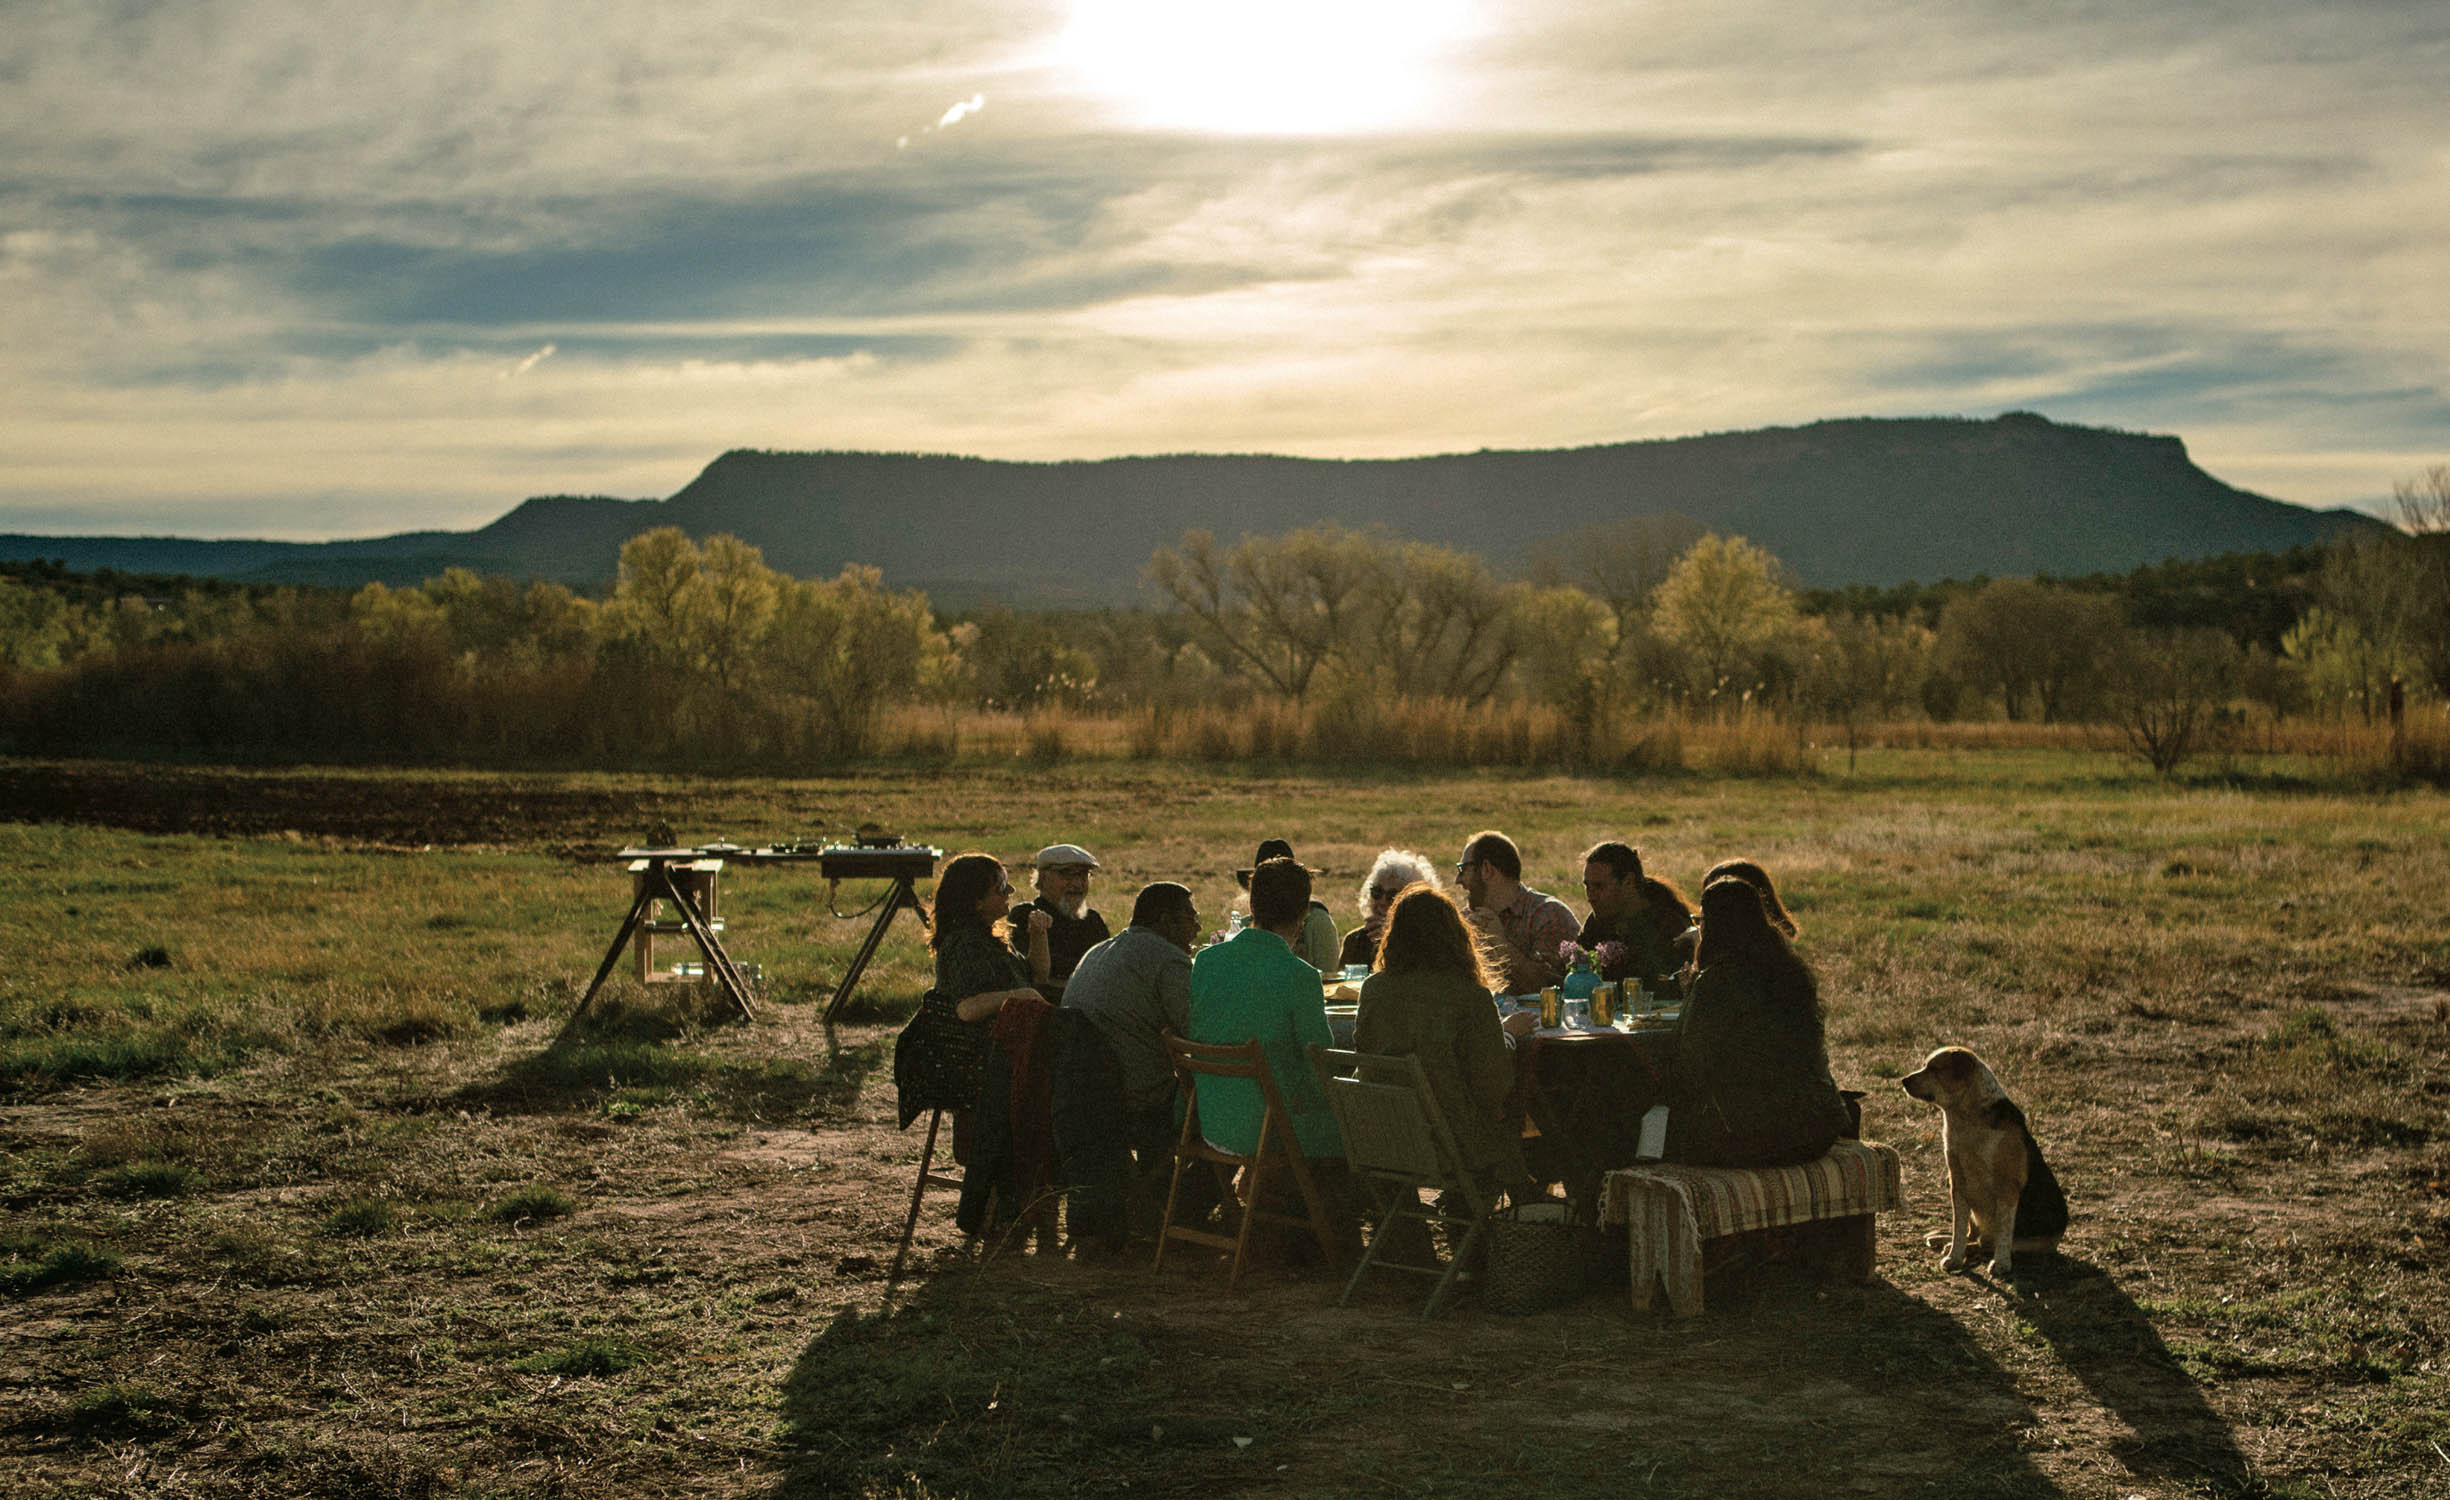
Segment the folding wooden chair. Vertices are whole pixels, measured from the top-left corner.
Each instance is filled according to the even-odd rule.
[[[933,1169],[934,1153],[946,1111],[939,1106],[931,1111],[928,1130],[912,1193],[904,1230],[893,1264],[892,1275],[898,1277],[912,1243],[925,1192],[931,1186],[951,1189],[958,1192],[963,1185],[963,1178]]]
[[[1237,1290],[1254,1224],[1263,1221],[1311,1229],[1329,1265],[1341,1267],[1342,1252],[1259,1040],[1230,1045],[1194,1043],[1168,1032],[1162,1038],[1186,1102],[1153,1266],[1161,1272],[1169,1243],[1177,1240],[1232,1252],[1228,1291]],[[1201,1080],[1236,1079],[1253,1081],[1262,1094],[1263,1112],[1255,1149],[1246,1155],[1225,1150],[1206,1140],[1199,1122],[1199,1096]],[[1174,1222],[1186,1169],[1204,1163],[1216,1176],[1223,1202],[1238,1204],[1239,1223],[1230,1237]],[[1308,1212],[1299,1218],[1265,1207],[1270,1172],[1278,1166],[1289,1169]],[[1234,1173],[1247,1172],[1239,1200],[1234,1192]]]
[[[1450,1128],[1416,1057],[1367,1055],[1312,1046],[1308,1053],[1344,1140],[1348,1169],[1372,1182],[1388,1202],[1338,1303],[1344,1305],[1373,1266],[1435,1277],[1436,1281],[1421,1315],[1425,1320],[1435,1313],[1483,1237],[1495,1203],[1472,1172],[1464,1168]],[[1446,1263],[1421,1265],[1381,1257],[1390,1231],[1399,1219],[1436,1227],[1462,1231]],[[1424,1188],[1442,1197],[1426,1207],[1419,1197]]]

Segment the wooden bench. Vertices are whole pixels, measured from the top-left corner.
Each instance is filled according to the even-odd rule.
[[[1859,1280],[1869,1277],[1873,1265],[1875,1215],[1904,1206],[1899,1154],[1888,1145],[1841,1140],[1825,1157],[1799,1166],[1782,1168],[1707,1168],[1658,1163],[1606,1172],[1601,1188],[1601,1223],[1627,1226],[1632,1306],[1639,1311],[1651,1307],[1656,1287],[1664,1280],[1670,1310],[1677,1316],[1698,1316],[1703,1310],[1703,1242],[1778,1226],[1826,1222],[1841,1249],[1839,1269]]]

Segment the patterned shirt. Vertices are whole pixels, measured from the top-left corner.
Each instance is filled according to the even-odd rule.
[[[1558,951],[1562,943],[1577,939],[1581,924],[1565,902],[1523,886],[1514,901],[1497,911],[1499,938],[1491,955],[1502,969],[1506,994],[1527,994],[1561,981],[1565,968]]]

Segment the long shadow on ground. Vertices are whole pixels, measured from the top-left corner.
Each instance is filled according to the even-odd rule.
[[[1633,1319],[1597,1299],[1525,1320],[1492,1317],[1471,1302],[1425,1325],[1409,1282],[1335,1309],[1335,1283],[1267,1281],[1232,1298],[1197,1266],[1150,1276],[1136,1253],[1124,1270],[1045,1263],[939,1264],[881,1312],[843,1311],[805,1347],[783,1387],[781,1498],[849,1493],[1025,1496],[1085,1493],[1218,1496],[1237,1493],[1450,1495],[1624,1493],[1700,1497],[1869,1492],[1887,1496],[2048,1498],[2061,1493],[2023,1451],[2035,1411],[1956,1319],[1884,1284],[1825,1288],[1775,1272],[1691,1322]]]
[[[719,1027],[740,1024],[721,1017],[607,1004],[584,1016],[574,1016],[542,1051],[511,1059],[496,1075],[458,1089],[444,1101],[449,1107],[509,1114],[548,1114],[593,1111],[627,1098],[648,1102],[679,1091],[693,1094],[701,1108],[721,1117],[746,1121],[785,1118],[825,1120],[854,1114],[864,1081],[886,1058],[884,1042],[829,1046],[829,1056],[820,1062],[769,1053],[749,1056],[699,1045]]]
[[[2046,1255],[2028,1263],[2019,1257],[2020,1286],[2025,1294],[2024,1315],[2089,1391],[2133,1432],[2133,1437],[2116,1445],[2114,1453],[2136,1477],[2172,1481],[2220,1495],[2258,1495],[2266,1492],[2224,1421],[2214,1412],[2199,1385],[2187,1375],[2148,1317],[2104,1270],[2080,1259]]]

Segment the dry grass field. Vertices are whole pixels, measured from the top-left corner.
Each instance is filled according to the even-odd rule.
[[[2450,803],[2437,793],[2362,795],[2279,770],[2173,786],[2081,750],[1866,751],[1856,772],[1780,779],[1261,775],[1140,763],[873,771],[803,782],[312,772],[0,762],[0,1096],[0,1493],[20,1496],[575,1496],[1434,1495],[2441,1496],[2450,1485]],[[1871,1091],[1865,1131],[1905,1152],[1910,1209],[1884,1219],[1876,1280],[1828,1286],[1774,1267],[1712,1289],[1711,1313],[1687,1324],[1628,1312],[1620,1287],[1523,1319],[1464,1302],[1430,1325],[1401,1286],[1336,1307],[1330,1281],[1278,1270],[1231,1298],[1214,1268],[960,1252],[947,1204],[931,1203],[911,1270],[889,1274],[918,1140],[892,1128],[889,1046],[927,968],[906,918],[834,1035],[815,1016],[866,924],[826,916],[826,887],[805,869],[737,871],[723,885],[733,953],[765,969],[762,1018],[742,1023],[690,987],[612,983],[586,1022],[570,1015],[627,898],[608,850],[664,824],[685,840],[806,838],[872,819],[934,844],[1018,856],[1063,837],[1108,861],[1097,902],[1118,919],[1143,879],[1186,878],[1214,913],[1258,838],[1289,836],[1343,917],[1370,853],[1392,841],[1446,860],[1482,825],[1516,833],[1534,885],[1579,900],[1577,851],[1618,834],[1688,887],[1717,857],[1751,854],[1778,874],[1824,981],[1840,1082]],[[2063,1255],[2030,1262],[2013,1285],[1938,1273],[1920,1239],[1946,1217],[1935,1119],[1892,1085],[1939,1042],[1979,1048],[2025,1104],[2076,1207]]]

